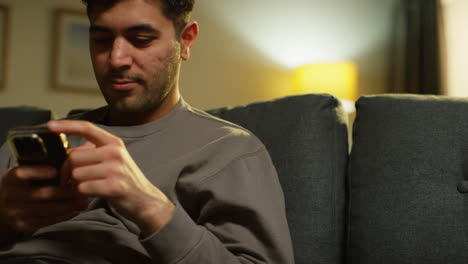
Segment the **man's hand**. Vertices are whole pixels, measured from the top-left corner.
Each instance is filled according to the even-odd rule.
[[[16,166],[6,171],[2,177],[2,182],[0,186],[0,229],[5,232],[9,231],[20,232],[33,232],[39,228],[66,220],[78,215],[79,211],[84,210],[87,206],[87,201],[76,192],[73,187],[62,181],[60,185],[34,185],[29,182],[52,179],[59,176],[57,169],[47,166]]]
[[[158,230],[169,221],[173,214],[175,206],[158,188],[151,184],[132,159],[121,139],[86,121],[63,120],[59,121],[49,121],[48,126],[50,131],[57,133],[62,133],[76,135],[86,138],[88,142],[83,147],[72,150],[67,161],[70,168],[70,179],[75,182],[79,193],[89,197],[99,197],[108,201],[120,214],[136,223],[140,227],[143,236],[147,236]]]

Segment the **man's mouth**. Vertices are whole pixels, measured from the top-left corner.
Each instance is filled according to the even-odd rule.
[[[129,90],[133,89],[137,84],[138,83],[134,80],[130,79],[112,79],[111,81],[112,87],[114,90],[118,90],[122,91]]]

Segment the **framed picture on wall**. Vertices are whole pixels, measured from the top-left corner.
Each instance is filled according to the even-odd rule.
[[[9,9],[8,7],[4,5],[0,5],[0,90],[4,88],[5,87],[6,79],[7,59],[8,39],[8,35],[9,13]]]
[[[88,93],[99,93],[99,89],[95,79],[89,52],[89,22],[85,12],[71,10],[57,9],[55,13],[53,56],[52,81],[53,85],[56,90]]]

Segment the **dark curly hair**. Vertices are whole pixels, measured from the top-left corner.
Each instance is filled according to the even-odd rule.
[[[176,31],[179,35],[184,27],[189,21],[194,5],[195,0],[160,0],[163,15],[172,21]],[[92,11],[95,4],[106,7],[110,7],[120,0],[81,0],[86,5],[87,9],[88,17]]]

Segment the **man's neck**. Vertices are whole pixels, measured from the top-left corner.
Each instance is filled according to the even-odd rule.
[[[161,103],[155,110],[151,110],[146,112],[119,112],[114,109],[110,108],[109,109],[103,123],[110,126],[131,126],[142,125],[156,120],[161,118],[173,110],[177,105],[180,100],[180,95],[177,89],[175,91],[168,94]]]

